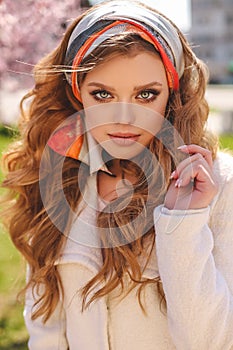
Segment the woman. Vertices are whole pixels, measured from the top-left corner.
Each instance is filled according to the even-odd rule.
[[[16,195],[15,205],[8,210],[9,230],[14,243],[27,260],[29,266],[25,308],[25,320],[30,336],[29,349],[125,349],[233,349],[233,298],[231,218],[232,211],[233,165],[232,158],[217,151],[216,142],[204,131],[209,108],[204,98],[208,72],[203,63],[197,59],[182,34],[170,20],[156,11],[134,1],[110,1],[92,8],[75,21],[56,50],[42,60],[35,68],[35,87],[24,99],[33,96],[27,116],[23,111],[22,140],[5,158],[9,173],[3,184]]]

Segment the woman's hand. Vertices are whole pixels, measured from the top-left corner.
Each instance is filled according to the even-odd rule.
[[[212,169],[212,156],[210,151],[199,146],[191,144],[193,145],[186,145],[179,147],[179,150],[190,155],[189,157],[182,161],[171,175],[171,180],[172,180],[167,192],[164,205],[169,209],[179,209],[183,210],[188,209],[195,209],[207,207],[210,203],[217,192],[218,188]]]

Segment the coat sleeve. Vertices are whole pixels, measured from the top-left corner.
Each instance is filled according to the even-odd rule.
[[[24,316],[25,324],[27,328],[29,335],[28,350],[42,350],[40,349],[48,350],[56,350],[54,349],[63,350],[68,350],[68,346],[66,338],[66,323],[65,316],[62,305],[60,300],[49,320],[44,324],[41,316],[34,320],[31,319],[32,314],[33,310],[33,306],[37,297],[34,292],[34,295],[31,289],[28,289],[26,295],[24,311]]]
[[[228,350],[233,349],[233,179],[225,183],[212,211],[208,208],[184,211],[178,210],[169,210],[161,206],[155,209],[154,216],[156,235],[156,247],[159,271],[163,284],[167,305],[167,313],[170,333],[178,350],[204,350],[208,349],[215,350]]]
[[[89,307],[82,312],[82,297],[80,291],[90,279],[94,277],[93,271],[78,263],[67,263],[58,265],[58,270],[60,274],[64,290],[64,307],[66,319],[66,333],[69,346],[69,350],[85,349],[86,350],[109,350],[108,343],[107,316],[107,306],[104,298],[102,297],[91,303]]]
[[[96,302],[92,303],[88,309],[83,312],[81,311],[82,303],[82,299],[80,293],[81,288],[94,276],[93,272],[84,265],[77,263],[64,263],[56,265],[60,275],[64,290],[64,297],[59,302],[55,310],[47,322],[44,324],[41,317],[31,321],[31,317],[36,296],[31,290],[27,290],[24,312],[25,323],[29,333],[28,349],[32,350],[75,350],[79,349],[92,350],[109,350],[108,343],[107,318],[107,307],[104,298],[100,298]]]

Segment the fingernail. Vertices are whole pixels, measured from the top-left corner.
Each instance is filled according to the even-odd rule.
[[[186,145],[182,145],[176,148],[179,149],[184,149],[189,147]]]
[[[173,179],[175,175],[176,171],[173,171],[170,176],[170,179]]]
[[[175,184],[175,188],[176,187],[180,188],[182,183],[182,179],[178,179]]]

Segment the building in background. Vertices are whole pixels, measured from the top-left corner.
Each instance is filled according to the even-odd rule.
[[[210,82],[225,84],[229,83],[233,84],[233,0],[192,0],[191,4],[192,18],[192,25],[190,30],[189,39],[197,56],[204,60],[207,64],[210,70]]]

